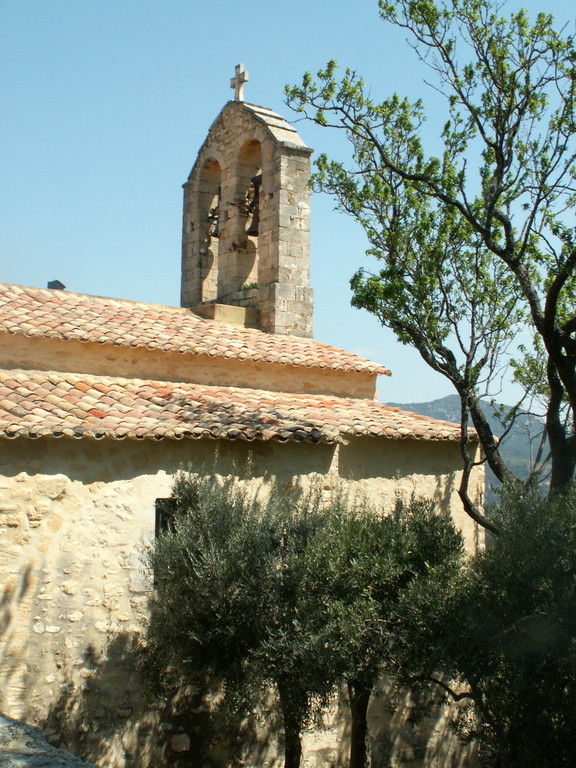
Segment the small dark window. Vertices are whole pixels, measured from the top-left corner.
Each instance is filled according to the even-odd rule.
[[[173,498],[158,498],[155,502],[155,536],[157,537],[164,533],[173,531],[174,527],[174,518],[177,508],[177,499],[172,497]]]

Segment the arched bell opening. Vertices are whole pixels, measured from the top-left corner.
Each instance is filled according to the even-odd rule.
[[[217,280],[219,256],[219,240],[221,232],[222,222],[221,188],[222,176],[221,166],[215,158],[209,158],[204,164],[199,175],[197,198],[198,203],[196,220],[193,225],[197,228],[200,262],[199,267],[201,287],[201,302],[211,301],[217,299]]]
[[[234,236],[233,240],[234,274],[232,284],[233,292],[248,287],[255,287],[258,279],[258,247],[262,194],[262,147],[260,141],[250,138],[241,146],[238,156],[235,174],[235,191],[231,214],[234,218],[232,229]]]

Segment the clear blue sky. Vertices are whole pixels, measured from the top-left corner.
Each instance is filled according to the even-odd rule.
[[[297,84],[305,70],[317,71],[330,57],[361,72],[376,98],[382,99],[394,91],[414,97],[434,98],[423,80],[425,73],[400,34],[379,21],[376,0],[246,0],[242,3],[221,0],[0,0],[0,281],[45,287],[48,280],[59,279],[72,291],[171,305],[179,303],[182,184],[186,179],[208,129],[225,102],[234,96],[228,85],[236,64],[242,61],[251,74],[244,98],[293,118],[283,101],[284,83]],[[335,211],[329,198],[315,195],[312,201],[312,277],[315,294],[316,339],[364,355],[388,366],[394,375],[379,384],[380,399],[416,402],[451,394],[450,386],[364,312],[350,308],[348,280],[358,267],[367,264],[364,235],[353,221]],[[318,152],[345,157],[346,147],[340,135],[301,122],[298,126],[302,138]],[[513,1],[506,8],[528,7],[530,11],[547,10],[574,26],[573,0],[555,0],[544,8],[533,0],[524,3]]]

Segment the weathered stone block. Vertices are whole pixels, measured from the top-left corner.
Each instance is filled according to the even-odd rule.
[[[54,475],[56,476],[45,478],[39,478],[37,481],[37,488],[39,493],[53,500],[58,498],[66,492],[69,482],[68,478],[62,475]]]

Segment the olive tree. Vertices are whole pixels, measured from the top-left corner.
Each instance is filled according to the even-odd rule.
[[[390,679],[401,674],[405,682],[409,678],[402,670],[411,670],[409,656],[398,644],[399,606],[406,591],[417,582],[422,589],[442,591],[451,582],[463,562],[462,540],[448,515],[437,513],[431,501],[414,498],[405,502],[398,498],[391,513],[384,515],[364,506],[353,508],[340,506],[327,520],[321,534],[312,539],[306,552],[305,590],[311,607],[308,613],[320,622],[319,630],[327,650],[324,661],[331,669],[330,677],[346,682],[351,722],[349,768],[364,768],[367,762],[367,709],[373,689],[385,673]],[[416,652],[420,656],[427,652],[423,647]]]
[[[335,680],[329,677],[330,666],[323,663],[326,652],[317,632],[318,622],[312,622],[303,586],[306,545],[326,521],[329,510],[321,505],[317,489],[303,495],[283,494],[273,485],[260,501],[238,482],[181,473],[172,491],[177,505],[171,529],[159,537],[149,551],[149,563],[154,573],[155,589],[147,632],[147,663],[154,668],[156,682],[167,676],[188,685],[209,678],[220,681],[224,694],[234,692],[237,701],[253,702],[269,687],[276,687],[284,726],[285,768],[298,768],[301,755],[300,734],[312,711],[314,700],[323,698],[334,688]]]

